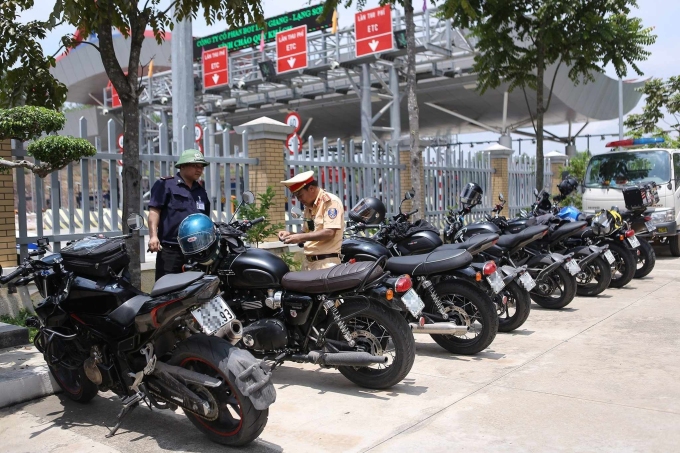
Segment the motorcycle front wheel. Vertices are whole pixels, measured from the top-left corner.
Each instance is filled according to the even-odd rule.
[[[185,414],[192,424],[214,442],[230,446],[243,446],[255,440],[265,428],[268,418],[268,409],[260,411],[255,408],[249,398],[243,395],[235,384],[237,378],[226,368],[230,352],[235,347],[218,337],[202,335],[195,335],[179,344],[168,363],[178,366],[222,380],[223,384],[215,389],[193,384],[187,385],[190,389],[219,411],[212,421],[185,410]]]
[[[494,305],[485,294],[451,280],[447,280],[438,283],[434,288],[438,295],[449,317],[449,321],[459,325],[467,325],[468,331],[465,336],[460,336],[436,334],[431,335],[435,342],[451,353],[465,355],[474,355],[486,349],[493,341],[499,329],[499,320]],[[435,314],[436,309],[430,308]]]
[[[531,300],[528,292],[521,288],[517,282],[514,281],[509,284],[498,294],[493,297],[494,302],[496,306],[499,323],[498,332],[510,332],[520,327],[527,319],[529,315],[531,306]]]
[[[367,367],[339,366],[338,370],[349,380],[362,387],[373,389],[385,389],[393,386],[402,381],[410,371],[415,359],[415,341],[407,322],[397,311],[389,309],[378,303],[370,302],[359,302],[347,301],[338,308],[341,316],[352,337],[356,344],[354,350],[371,354],[387,356],[388,360],[386,364],[377,364]],[[346,341],[335,323],[329,330],[327,337],[339,341]]]

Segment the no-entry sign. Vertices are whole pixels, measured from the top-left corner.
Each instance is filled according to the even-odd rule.
[[[355,13],[355,21],[356,57],[366,56],[387,51],[393,50],[393,33],[391,12],[390,5],[371,9]]]
[[[203,66],[203,81],[204,89],[210,89],[228,85],[229,81],[228,74],[228,53],[226,47],[219,48],[203,52],[202,62]]]
[[[301,125],[301,119],[300,115],[296,112],[289,112],[285,119],[285,123],[290,126],[292,126],[295,128],[294,133],[298,133],[300,131]]]
[[[276,38],[277,64],[277,75],[288,72],[307,68],[308,63],[307,46],[307,27],[305,25],[277,33]]]

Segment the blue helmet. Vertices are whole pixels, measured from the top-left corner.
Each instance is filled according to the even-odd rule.
[[[562,208],[557,215],[560,219],[567,220],[576,221],[579,219],[580,211],[576,207],[572,206],[568,206]]]
[[[209,217],[203,214],[191,214],[182,221],[178,229],[178,243],[185,257],[200,264],[206,265],[211,264],[218,254],[219,248],[219,238],[214,224]]]

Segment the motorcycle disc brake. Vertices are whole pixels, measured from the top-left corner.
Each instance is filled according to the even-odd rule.
[[[455,316],[457,315],[458,319],[466,326],[470,329],[471,321],[470,317],[467,313],[463,308],[453,305],[448,305],[444,311],[449,315],[449,319],[453,318],[452,317],[451,312],[455,312]]]
[[[383,350],[379,340],[371,332],[363,330],[356,330],[351,333],[351,337],[356,341],[357,345],[361,345],[368,348],[367,352],[373,355],[379,356],[383,354]]]

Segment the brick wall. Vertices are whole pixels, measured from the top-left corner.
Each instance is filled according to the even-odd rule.
[[[4,267],[12,267],[16,266],[16,236],[14,206],[14,201],[15,197],[14,193],[13,172],[9,172],[0,174],[0,264]],[[0,141],[0,158],[7,160],[11,160],[11,144],[9,140]]]
[[[491,167],[495,170],[491,177],[492,193],[489,201],[491,206],[494,206],[497,202],[499,194],[502,192],[506,200],[509,200],[509,158],[504,156],[502,157],[491,157]]]
[[[260,139],[248,141],[248,157],[259,159],[259,164],[249,166],[249,188],[256,196],[265,192],[269,185],[275,190],[275,196],[272,202],[272,207],[269,212],[269,221],[272,223],[278,223],[285,224],[285,205],[286,201],[285,188],[280,182],[286,178],[284,159],[284,146],[282,141],[271,139]],[[266,241],[276,241],[279,239],[273,236]]]

